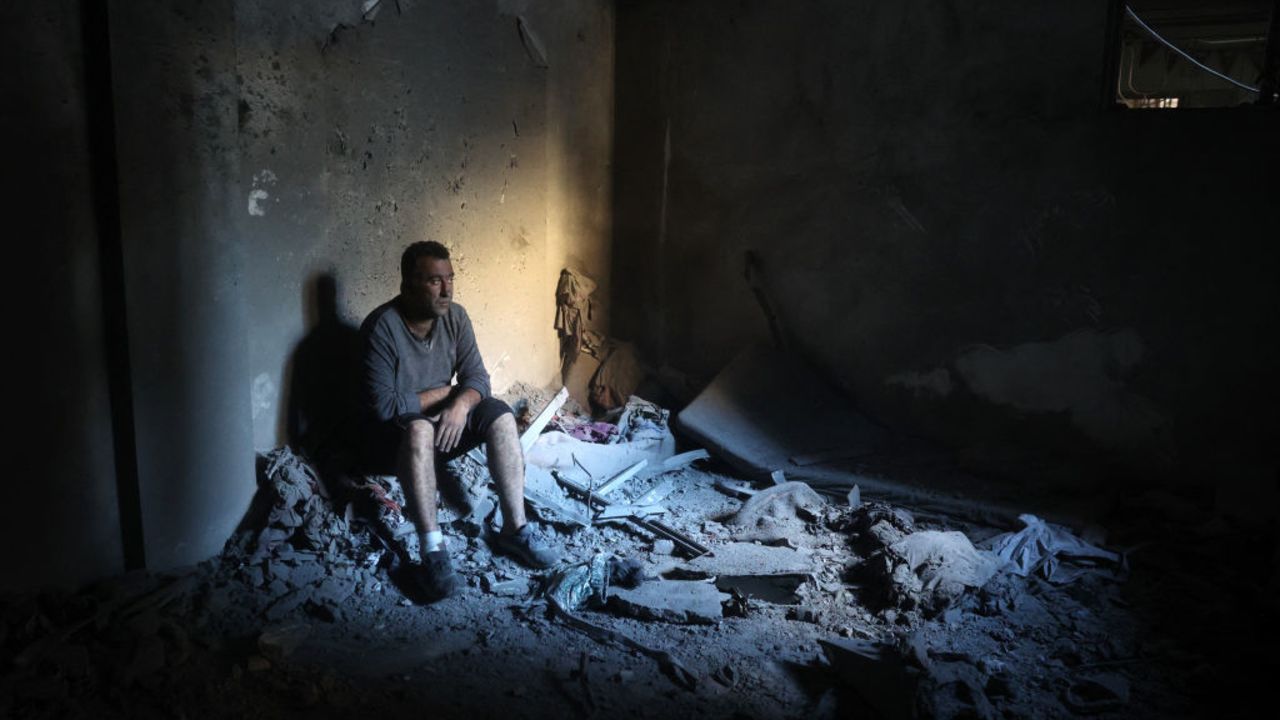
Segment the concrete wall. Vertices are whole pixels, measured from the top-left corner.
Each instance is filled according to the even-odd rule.
[[[752,249],[763,258],[763,277],[795,345],[875,415],[903,429],[943,438],[979,465],[1029,481],[1136,480],[1139,474],[1185,481],[1236,507],[1276,493],[1276,347],[1267,330],[1279,301],[1266,175],[1275,180],[1276,114],[1247,109],[1182,113],[1104,111],[1101,106],[1106,4],[811,1],[787,5],[759,0],[728,2],[628,2],[619,7],[614,293],[640,302],[615,306],[614,333],[639,338],[652,355],[707,378],[768,327],[743,278],[743,253]]]
[[[141,536],[147,567],[161,569],[201,560],[219,551],[255,492],[254,453],[333,420],[313,397],[342,392],[341,360],[363,315],[398,292],[398,258],[405,244],[432,237],[454,249],[460,302],[468,307],[497,390],[518,379],[542,385],[558,374],[553,294],[560,268],[571,265],[608,283],[613,97],[613,5],[603,0],[459,2],[384,1],[376,16],[362,16],[360,0],[284,4],[262,0],[113,0],[108,4],[115,107],[92,106],[115,118],[126,313],[133,413],[127,429],[136,443]],[[36,339],[36,353],[17,353],[23,434],[14,494],[5,502],[3,590],[77,583],[123,569],[123,531],[117,499],[107,356],[103,317],[104,290],[92,186],[79,3],[55,2],[0,10],[11,60],[5,79],[4,132],[17,148],[5,165],[12,234],[37,253],[18,270],[19,337]]]
[[[235,27],[234,3],[228,0],[192,4],[165,0],[119,1],[110,3],[122,231],[143,537],[148,568],[161,569],[198,561],[218,552],[247,507],[255,488],[249,402],[247,337],[251,326],[246,305],[246,241],[241,224],[240,158],[237,152],[237,85],[234,44],[229,40]]]
[[[602,276],[608,259],[612,17],[608,3],[582,2],[551,7],[515,2],[383,2],[374,16],[353,0],[288,5],[262,0],[222,0],[197,6],[168,0],[113,4],[122,191],[144,524],[149,567],[165,567],[206,557],[220,548],[254,493],[253,451],[276,447],[298,433],[313,441],[333,424],[336,402],[356,376],[343,359],[365,314],[397,293],[399,254],[410,241],[435,238],[451,246],[459,275],[458,300],[468,308],[497,390],[518,379],[545,384],[558,369],[553,320],[555,279],[566,262]],[[536,46],[532,59],[517,23]]]
[[[318,277],[332,277],[337,291],[330,335],[347,336],[369,311],[398,293],[400,252],[412,241],[435,238],[453,249],[459,302],[469,309],[496,392],[518,379],[542,385],[557,375],[558,349],[553,323],[555,282],[566,263],[602,278],[608,265],[612,88],[612,4],[586,0],[555,4],[522,2],[384,3],[370,22],[361,17],[354,2],[315,3],[282,11],[278,3],[240,0],[236,3],[236,71],[241,79],[239,114],[240,195],[238,213],[245,227],[254,439],[259,449],[285,442],[291,418],[318,371],[297,365],[308,361],[303,339],[320,341],[313,290]],[[548,65],[541,68],[523,44],[518,22],[536,40]]]
[[[41,585],[73,585],[121,570],[124,562],[116,504],[116,487],[103,321],[99,249],[91,184],[81,20],[77,2],[6,4],[0,13],[6,71],[0,75],[0,134],[10,142],[3,168],[11,318],[17,321],[8,343],[8,453],[6,494],[0,514],[0,592]]]

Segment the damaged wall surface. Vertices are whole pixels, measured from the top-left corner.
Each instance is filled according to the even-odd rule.
[[[350,348],[362,317],[399,291],[399,253],[412,241],[435,238],[453,249],[459,299],[472,318],[496,391],[518,380],[541,385],[556,376],[559,358],[553,321],[557,275],[567,266],[609,282],[614,19],[612,3],[586,0],[557,4],[333,0],[290,5],[254,0],[113,2],[109,2],[110,48],[114,98],[102,107],[115,118],[126,318],[132,381],[125,383],[134,409],[128,431],[136,440],[141,536],[147,567],[162,570],[216,554],[244,514],[255,489],[254,454],[306,432],[307,398],[342,391],[342,348]],[[4,11],[5,30],[22,39],[23,54],[50,62],[8,76],[28,115],[4,115],[25,148],[21,229],[43,253],[25,298],[51,310],[29,332],[46,343],[24,389],[54,388],[22,406],[48,409],[36,424],[49,440],[29,446],[33,457],[59,458],[43,471],[39,494],[53,493],[62,509],[38,514],[19,501],[4,537],[44,546],[44,557],[7,556],[14,587],[81,582],[122,569],[121,523],[117,503],[105,343],[101,309],[103,292],[90,189],[79,5],[57,2],[48,8]]]
[[[609,230],[613,20],[610,4],[587,1],[547,5],[510,0],[494,3],[384,2],[362,15],[354,2],[313,3],[283,10],[278,3],[242,0],[236,2],[236,71],[239,78],[239,219],[245,226],[254,442],[260,450],[284,442],[298,395],[318,391],[293,371],[308,360],[299,342],[338,327],[350,333],[369,311],[399,292],[399,254],[409,242],[435,238],[452,248],[459,301],[470,313],[496,391],[519,379],[542,385],[555,375],[558,359],[553,323],[555,285],[560,269],[570,264],[598,277],[606,275]],[[316,297],[319,278],[333,278],[333,307]]]
[[[750,341],[768,336],[768,325],[743,275],[746,251],[759,255],[764,285],[790,341],[875,415],[900,427],[947,439],[980,465],[1016,475],[1078,482],[1081,466],[1178,476],[1236,500],[1274,492],[1276,422],[1266,410],[1277,402],[1276,350],[1265,331],[1280,299],[1274,281],[1277,253],[1262,208],[1271,202],[1257,172],[1279,149],[1273,113],[1248,107],[1215,112],[1123,113],[1100,107],[1107,7],[1049,3],[956,5],[816,2],[786,8],[770,3],[654,2],[624,3],[618,19],[618,136],[628,138],[617,159],[614,293],[643,300],[614,311],[614,333],[641,339],[651,355],[705,377],[719,370]]]

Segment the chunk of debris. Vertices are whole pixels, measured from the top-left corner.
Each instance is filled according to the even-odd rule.
[[[674,552],[675,546],[673,541],[669,539],[661,538],[654,541],[652,550],[654,554],[661,555],[670,555]]]
[[[881,718],[915,718],[915,700],[922,672],[917,668],[908,666],[894,646],[866,641],[836,638],[819,640],[827,660],[843,683],[854,690]]]
[[[860,508],[862,503],[861,498],[860,487],[856,484],[851,487],[846,497],[847,506],[851,509],[856,510]]]
[[[812,606],[799,606],[789,611],[787,615],[788,619],[809,623],[816,624],[820,622],[822,617],[822,611],[816,607]]]
[[[801,482],[786,482],[758,492],[747,500],[739,510],[726,524],[737,529],[735,537],[744,540],[772,541],[781,538],[794,538],[804,533],[805,523],[820,519],[825,502],[811,487]]]
[[[295,622],[269,627],[260,634],[257,640],[257,645],[260,655],[274,663],[279,663],[294,653],[310,635],[310,625],[300,622]]]
[[[681,468],[700,460],[708,459],[710,455],[706,449],[697,449],[670,457],[661,464],[664,471],[669,471]]]
[[[931,665],[917,690],[916,706],[920,717],[939,718],[975,718],[979,720],[994,720],[1000,716],[991,703],[985,691],[985,677],[974,665],[962,662],[938,662]]]
[[[635,588],[614,588],[609,591],[608,606],[624,614],[644,620],[654,620],[682,624],[715,624],[723,618],[722,603],[731,597],[708,582],[670,580],[645,583]]]
[[[793,574],[810,575],[815,568],[809,551],[739,542],[732,542],[715,548],[712,554],[702,556],[687,563],[686,570],[708,576],[731,575],[772,575]]]
[[[965,535],[959,532],[919,531],[905,537],[887,548],[883,556],[884,572],[890,584],[890,599],[900,608],[909,610],[918,606],[930,614],[943,611],[968,588],[981,588],[997,571],[1001,563],[994,554],[976,549]]]
[[[715,581],[716,587],[723,591],[775,604],[785,605],[794,604],[800,601],[798,590],[811,576],[803,574],[776,574],[774,575],[719,575]]]
[[[838,390],[829,386],[817,373],[796,356],[761,343],[737,356],[677,417],[678,425],[702,445],[753,480],[765,481],[774,470],[788,466],[791,458],[838,448],[872,451],[883,441],[884,432],[855,410]],[[786,379],[780,389],[778,378]]]
[[[1072,711],[1083,714],[1091,714],[1118,710],[1129,702],[1130,688],[1128,680],[1119,674],[1100,674],[1078,679],[1064,690],[1064,701]]]
[[[499,581],[493,573],[485,573],[480,580],[483,591],[494,595],[510,597],[519,597],[529,594],[530,584],[528,578],[517,578]]]

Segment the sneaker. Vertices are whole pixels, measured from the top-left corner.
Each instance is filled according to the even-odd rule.
[[[556,564],[559,560],[558,554],[550,549],[540,545],[534,540],[531,524],[526,524],[514,533],[498,532],[493,538],[493,544],[496,551],[502,554],[511,556],[520,562],[533,568],[542,569],[548,568]]]
[[[425,554],[424,562],[413,567],[415,583],[428,600],[433,602],[448,597],[456,592],[458,585],[447,550],[442,549]]]

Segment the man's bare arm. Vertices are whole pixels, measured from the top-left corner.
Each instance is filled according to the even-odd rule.
[[[454,386],[448,385],[417,392],[421,412],[426,415],[432,415],[444,409],[443,404],[450,396],[454,390]]]

